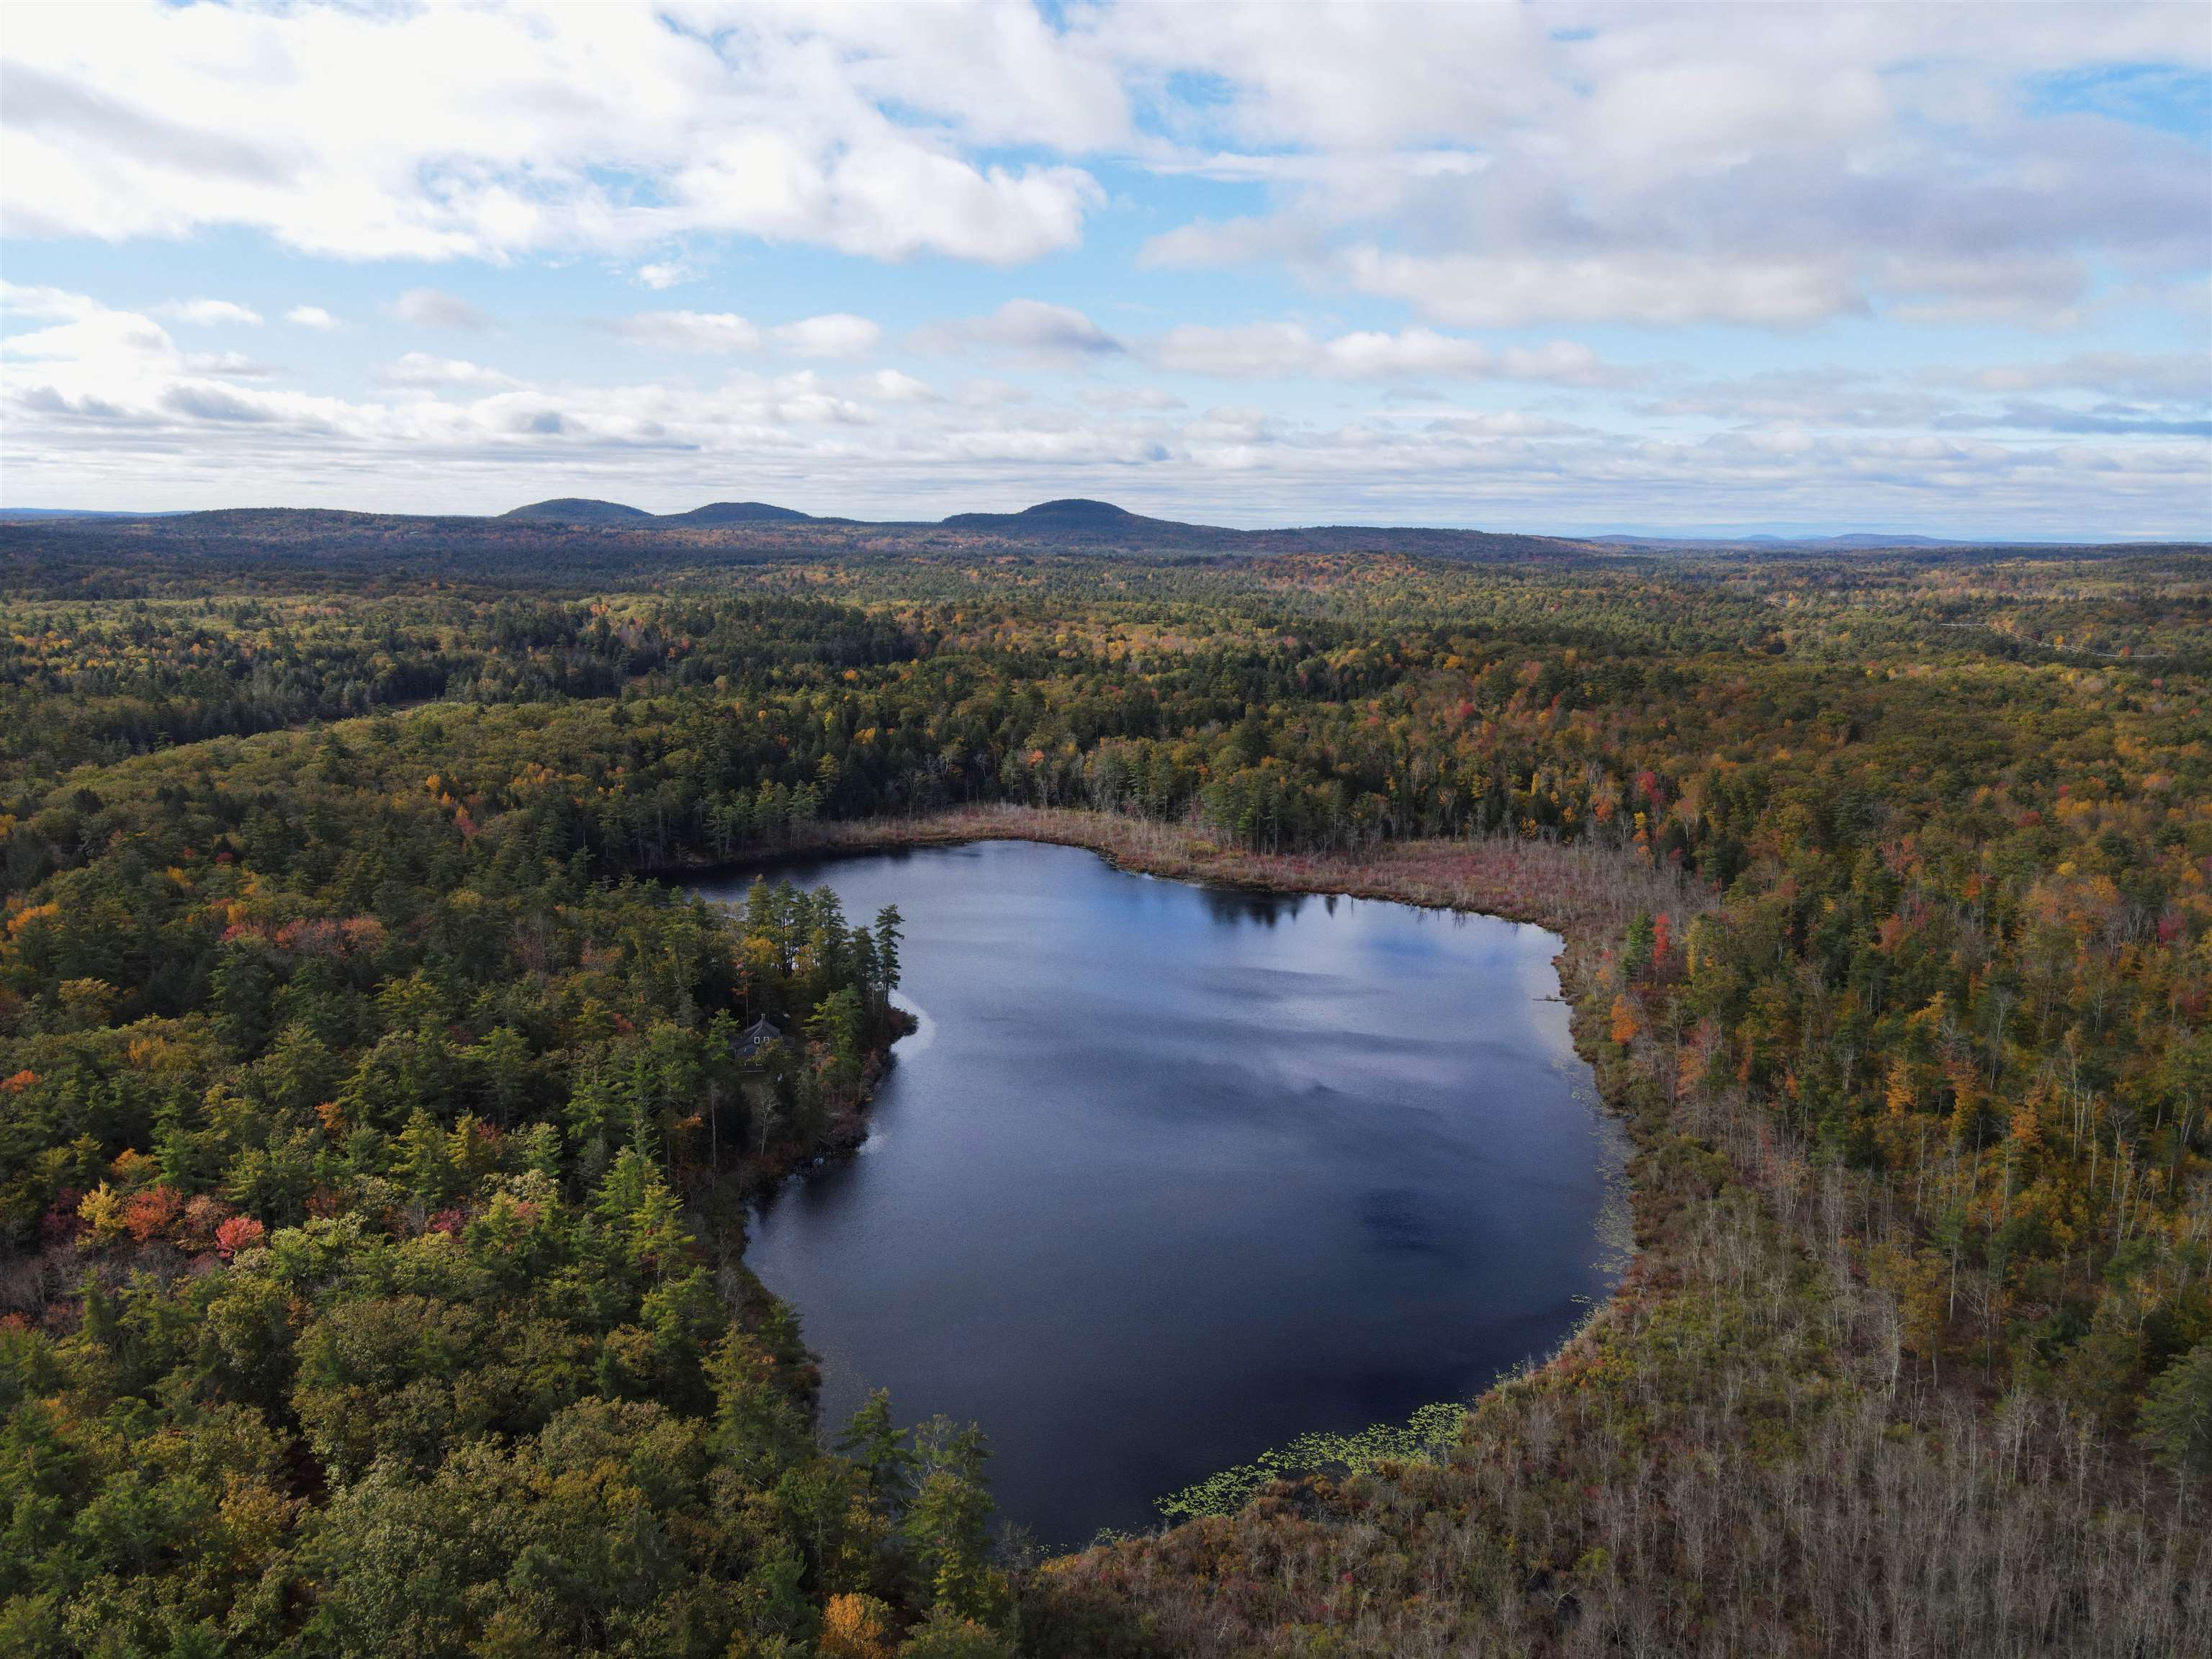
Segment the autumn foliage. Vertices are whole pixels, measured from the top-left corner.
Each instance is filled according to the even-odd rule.
[[[24,1651],[382,1653],[403,1625],[426,1650],[992,1655],[1869,1650],[2197,1651],[2212,1638],[2201,1506],[2212,1382],[2212,774],[2203,554],[1676,562],[1498,546],[1474,564],[1311,542],[1193,562],[1010,547],[982,535],[861,549],[810,531],[704,568],[622,579],[602,546],[587,592],[531,573],[550,532],[483,548],[307,549],[260,521],[188,546],[179,531],[8,532],[0,626],[0,1187],[4,1628]],[[811,1367],[792,1320],[745,1275],[734,1206],[752,1183],[852,1141],[896,1016],[896,915],[856,927],[820,899],[764,883],[737,916],[686,902],[657,877],[720,860],[998,833],[1073,842],[1165,873],[1492,910],[1560,929],[1581,1043],[1634,1133],[1639,1257],[1620,1296],[1553,1364],[1484,1398],[1449,1455],[1264,1493],[1252,1507],[1036,1570],[991,1545],[979,1443],[948,1425],[844,1456],[817,1440]]]

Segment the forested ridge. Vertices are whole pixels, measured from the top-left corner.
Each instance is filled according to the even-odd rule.
[[[488,582],[464,554],[400,576],[176,553],[102,566],[78,537],[26,559],[0,609],[7,938],[0,957],[0,1224],[6,1227],[0,1634],[21,1652],[1267,1653],[2176,1650],[2212,1631],[2201,1502],[2212,1465],[2212,727],[2205,702],[2212,561],[2187,550],[2102,557],[1650,560],[1486,567],[1340,552],[1198,562],[1030,554],[792,556],[600,589]],[[1618,1299],[1553,1366],[1486,1397],[1447,1454],[1268,1488],[1251,1507],[1042,1567],[990,1540],[982,1438],[954,1425],[817,1426],[801,1334],[743,1270],[738,1197],[800,1158],[850,1141],[896,1016],[896,915],[854,925],[823,899],[763,884],[738,916],[680,901],[656,874],[862,836],[988,833],[994,823],[1213,878],[1503,905],[1564,927],[1583,1042],[1637,1135],[1640,1261]]]
[[[36,571],[129,570],[213,556],[270,569],[441,574],[463,561],[472,574],[540,582],[554,573],[571,580],[603,584],[655,578],[699,568],[797,560],[902,560],[916,556],[1060,557],[1071,554],[1154,559],[1387,550],[1449,559],[1567,558],[1602,554],[1595,544],[1557,538],[1448,529],[1330,526],[1246,531],[1145,518],[1097,501],[1060,501],[1015,514],[960,514],[938,523],[812,519],[757,503],[718,503],[692,513],[654,517],[615,503],[569,498],[537,504],[495,517],[438,517],[301,509],[240,509],[134,517],[59,518],[27,524],[0,520],[0,565]]]

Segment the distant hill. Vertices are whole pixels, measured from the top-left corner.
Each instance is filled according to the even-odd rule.
[[[664,521],[679,524],[711,525],[776,522],[787,523],[812,521],[812,515],[793,509],[757,501],[718,501],[684,513],[656,515]]]
[[[654,516],[645,510],[611,501],[586,498],[554,498],[514,508],[499,517],[508,520],[582,524],[629,523],[650,520]]]
[[[1243,550],[1249,532],[1143,516],[1106,501],[1081,498],[1062,498],[1042,502],[1013,513],[962,513],[945,518],[935,528],[965,538],[980,537],[1023,546],[1071,548],[1090,552],[1113,550],[1157,552],[1211,553]]]
[[[1933,562],[2099,553],[2141,557],[2159,550],[2145,544],[2098,547],[1954,545],[1869,536],[1857,546],[1832,538],[1791,542],[1700,541],[1616,536],[1577,539],[1452,528],[1321,525],[1248,531],[1146,517],[1101,501],[1048,501],[1021,512],[958,514],[940,522],[865,522],[813,516],[760,502],[717,502],[689,513],[659,516],[615,502],[565,497],[494,516],[439,516],[285,508],[242,508],[146,516],[0,515],[0,586],[21,573],[131,566],[308,567],[380,574],[405,570],[517,584],[595,586],[676,572],[787,560],[1019,558],[1216,560],[1380,555],[1453,561],[1610,563],[1620,561],[1721,558],[1848,560],[1901,557]]]
[[[1069,497],[1043,502],[1014,514],[960,514],[942,520],[939,530],[1044,550],[1063,548],[1094,555],[1116,552],[1240,556],[1379,551],[1457,559],[1538,558],[1585,556],[1595,550],[1588,542],[1469,530],[1395,526],[1321,526],[1247,531],[1142,516],[1106,501]]]
[[[1010,531],[1019,532],[1060,531],[1124,533],[1139,526],[1165,526],[1174,521],[1146,519],[1109,502],[1085,498],[1064,498],[1042,502],[1014,513],[967,513],[950,516],[940,521],[945,527],[955,529]],[[1176,528],[1192,528],[1176,524]]]

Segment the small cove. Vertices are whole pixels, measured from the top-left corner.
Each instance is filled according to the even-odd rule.
[[[1501,1372],[1552,1350],[1613,1282],[1600,1228],[1620,1160],[1557,997],[1556,936],[1525,925],[1376,902],[1233,892],[1131,875],[1079,848],[1002,842],[837,858],[776,872],[836,890],[855,921],[896,902],[905,919],[903,997],[921,1028],[899,1044],[857,1157],[791,1181],[756,1215],[747,1261],[795,1308],[824,1369],[823,1420],[834,1429],[872,1386],[889,1386],[902,1422],[941,1412],[985,1428],[1000,1512],[1054,1547],[1157,1522],[1156,1499],[1310,1431],[1349,1433],[1439,1400],[1471,1398]],[[741,898],[747,876],[700,883],[708,898]]]

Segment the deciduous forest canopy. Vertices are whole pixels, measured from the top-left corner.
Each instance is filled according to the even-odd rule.
[[[676,522],[240,514],[0,527],[0,811],[7,904],[0,963],[0,1649],[25,1654],[1245,1655],[1820,1650],[2182,1652],[2212,1639],[2204,1489],[2212,1466],[2212,556],[2201,548],[1659,550],[1455,532],[1294,532],[1224,544],[1096,520],[846,527],[728,502]],[[804,1333],[743,1265],[743,1200],[799,1160],[852,1144],[891,1042],[901,926],[763,879],[733,915],[680,898],[669,873],[798,848],[993,832],[1080,841],[1167,872],[1504,908],[1561,927],[1581,1041],[1635,1137],[1638,1261],[1619,1296],[1555,1363],[1496,1390],[1431,1448],[1268,1486],[1247,1506],[1044,1564],[991,1530],[985,1424],[817,1423]]]

